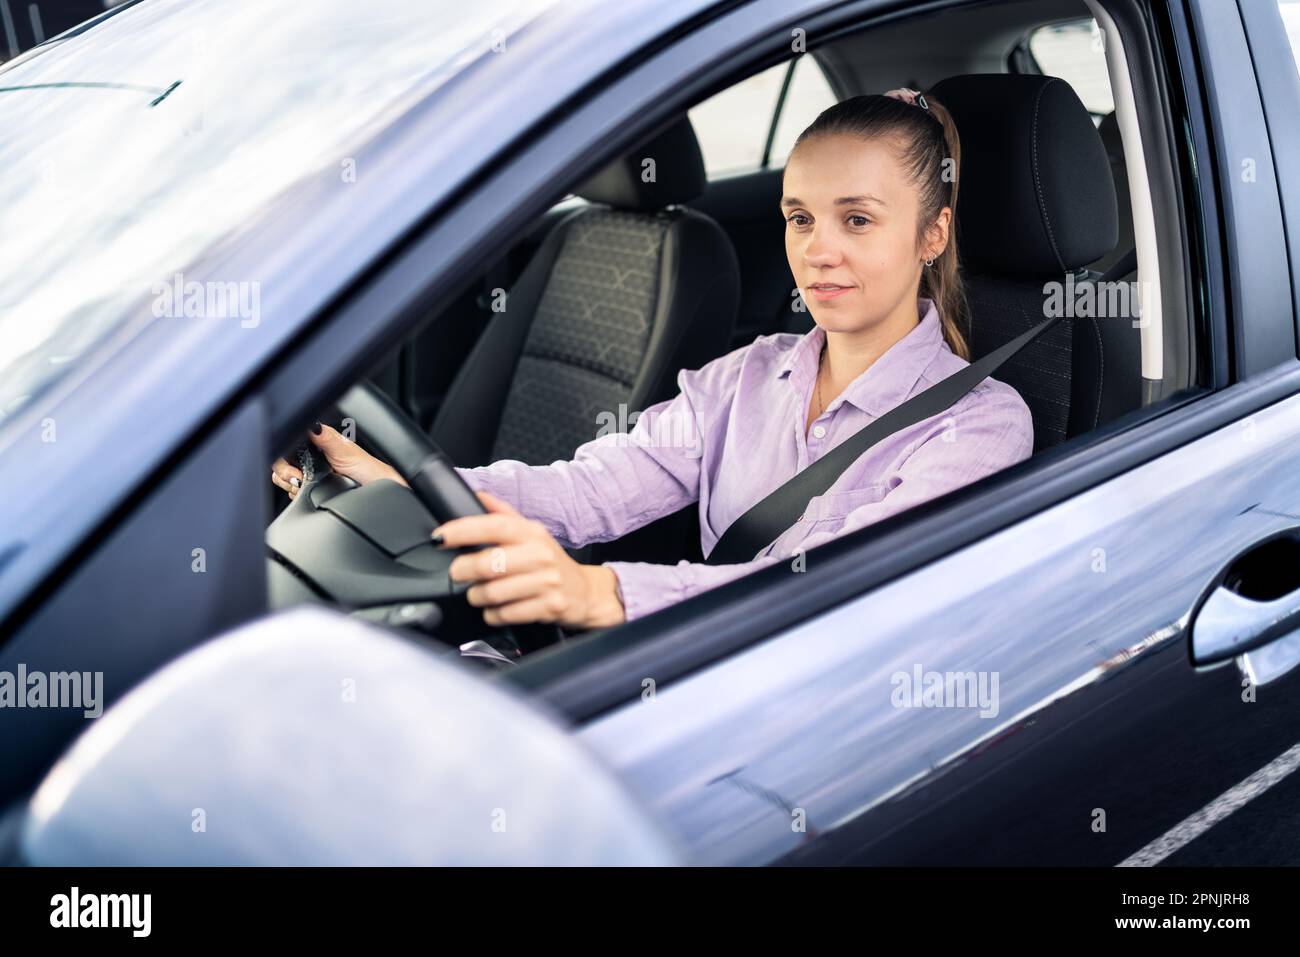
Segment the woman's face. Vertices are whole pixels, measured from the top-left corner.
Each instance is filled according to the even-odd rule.
[[[786,219],[786,250],[791,272],[816,323],[828,331],[851,332],[867,329],[887,319],[915,301],[923,258],[916,242],[920,192],[901,169],[893,149],[881,138],[869,140],[847,135],[825,135],[802,142],[789,159],[784,174],[782,213]]]

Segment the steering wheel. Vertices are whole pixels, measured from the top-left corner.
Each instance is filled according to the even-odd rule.
[[[438,548],[430,539],[432,528],[451,519],[487,513],[485,508],[433,440],[386,394],[367,381],[353,387],[334,406],[341,420],[352,420],[361,445],[391,464],[411,486],[383,480],[360,486],[331,472],[318,453],[313,478],[266,530],[271,562],[272,605],[306,597],[301,587],[283,578],[283,570],[330,601],[349,607],[359,617],[394,625],[451,625],[463,635],[466,628],[487,631],[488,650],[466,650],[466,645],[484,645],[483,641],[461,644],[462,653],[515,658],[565,639],[559,626],[541,623],[492,629],[482,621],[481,612],[463,600],[467,584],[451,582],[446,568],[459,553],[478,550]]]
[[[387,395],[367,380],[349,390],[336,405],[343,418],[352,420],[365,447],[393,466],[408,482],[413,493],[440,523],[456,518],[484,514],[486,510],[473,491],[454,470],[449,459],[429,436]]]

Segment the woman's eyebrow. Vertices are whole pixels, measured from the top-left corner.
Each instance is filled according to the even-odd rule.
[[[857,195],[837,198],[833,204],[838,206],[849,205],[860,205],[875,204],[881,206],[888,206],[884,201],[876,197],[868,195]],[[802,200],[792,197],[784,197],[781,202],[781,207],[789,207],[806,205]]]

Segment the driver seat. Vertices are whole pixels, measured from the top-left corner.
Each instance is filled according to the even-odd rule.
[[[430,430],[431,437],[459,466],[474,467],[509,458],[536,466],[571,459],[576,448],[596,437],[611,414],[624,432],[630,414],[676,394],[677,371],[701,366],[728,350],[739,302],[739,266],[729,238],[713,219],[681,205],[703,193],[707,180],[700,149],[689,120],[683,116],[642,146],[605,168],[574,191],[590,203],[557,222],[508,294],[505,312],[494,314],[450,386]]]

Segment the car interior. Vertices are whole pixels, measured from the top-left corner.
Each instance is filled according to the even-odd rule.
[[[382,403],[434,443],[456,466],[478,466],[508,458],[538,465],[572,457],[575,448],[597,436],[602,413],[626,416],[676,394],[677,371],[700,366],[765,334],[807,332],[813,320],[797,307],[783,244],[784,221],[778,210],[784,160],[795,135],[836,99],[904,86],[929,92],[951,111],[960,132],[963,152],[956,239],[971,311],[969,341],[979,358],[1043,320],[1044,284],[1070,279],[1078,288],[1103,281],[1156,287],[1139,321],[1089,316],[1057,324],[1003,366],[995,377],[1017,388],[1033,414],[1036,458],[1142,414],[1144,407],[1196,381],[1182,271],[1167,268],[1183,254],[1178,210],[1169,204],[1175,186],[1129,169],[1144,156],[1135,120],[1126,124],[1117,103],[1132,111],[1133,91],[1121,83],[1093,4],[1080,0],[1008,0],[874,22],[832,36],[759,73],[739,77],[586,180],[557,190],[556,203],[422,323],[350,403]],[[619,539],[574,551],[579,561],[702,561],[697,511],[689,507]],[[1155,256],[1153,222],[1163,230],[1160,257]],[[642,176],[644,157],[654,157],[655,177]],[[275,490],[277,511],[286,507],[285,495]]]

